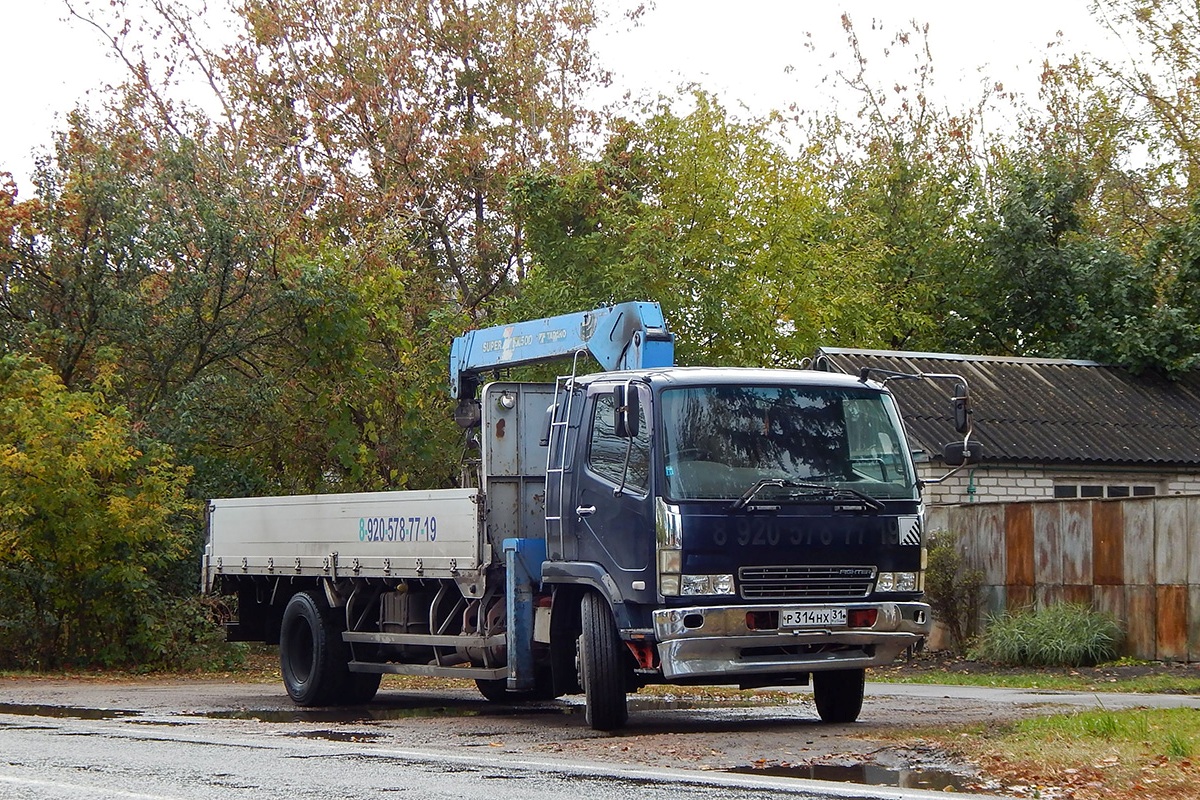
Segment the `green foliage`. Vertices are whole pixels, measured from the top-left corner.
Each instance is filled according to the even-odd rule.
[[[1028,739],[1047,743],[1068,741],[1078,739],[1096,739],[1112,744],[1128,744],[1173,758],[1188,758],[1200,733],[1200,722],[1192,709],[1184,708],[1167,709],[1137,709],[1118,711],[1098,710],[1059,714],[1019,721],[1013,727],[1010,737],[1014,739]]]
[[[928,563],[925,575],[925,596],[931,607],[936,620],[942,623],[950,634],[953,652],[964,654],[975,633],[980,610],[983,573],[966,565],[957,544],[958,536],[952,532],[936,531],[930,537],[928,549]]]
[[[540,171],[515,181],[512,195],[518,218],[525,225],[532,261],[516,295],[498,313],[506,319],[534,317],[631,299],[658,300],[677,336],[677,359],[684,364],[791,366],[813,351],[837,289],[833,275],[827,272],[824,240],[829,237],[828,198],[802,164],[787,155],[774,118],[738,120],[709,95],[697,90],[693,94],[694,110],[681,117],[664,102],[648,109],[644,123],[622,122],[599,160],[563,177]]]
[[[1137,325],[1126,325],[1116,347],[1119,360],[1137,370],[1153,367],[1172,377],[1200,366],[1200,197],[1193,201],[1186,216],[1180,223],[1164,225],[1156,233],[1147,247],[1146,264],[1148,283],[1154,290],[1153,304]]]
[[[982,660],[1020,666],[1090,666],[1116,657],[1123,634],[1117,621],[1109,615],[1094,611],[1083,605],[1062,603],[1038,610],[1027,609],[1016,612],[1006,612],[989,620],[974,649],[973,656]]]
[[[996,219],[984,228],[984,246],[987,256],[983,291],[976,314],[978,325],[975,340],[981,350],[1026,355],[1088,357],[1105,349],[1113,341],[1108,322],[1139,315],[1147,300],[1144,282],[1138,282],[1132,261],[1098,238],[1083,231],[1080,210],[1087,200],[1088,185],[1084,175],[1048,157],[1024,156],[1009,163],[999,175],[1001,188]]]
[[[124,664],[136,672],[168,671],[172,672],[227,671],[243,666],[247,647],[241,643],[230,643],[225,640],[225,631],[217,622],[228,621],[232,616],[223,598],[192,595],[182,597],[163,592],[146,597],[139,625],[129,646],[129,655]]]
[[[1189,758],[1193,755],[1194,749],[1194,741],[1189,737],[1176,731],[1172,731],[1167,734],[1165,745],[1165,753],[1169,758],[1178,759],[1184,759]]]
[[[44,668],[72,664],[113,664],[159,659],[148,653],[161,643],[151,630],[156,622],[151,606],[160,602],[158,576],[188,554],[183,526],[195,523],[196,509],[185,497],[189,469],[174,466],[169,448],[139,440],[124,410],[108,406],[99,392],[68,391],[50,370],[25,356],[0,356],[0,596],[4,611],[0,617],[0,651],[7,666]]]

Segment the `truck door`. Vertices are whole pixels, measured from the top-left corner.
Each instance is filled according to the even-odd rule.
[[[574,503],[571,514],[579,547],[578,560],[597,562],[605,567],[625,597],[640,596],[648,587],[653,591],[652,568],[654,564],[654,520],[651,496],[651,431],[648,424],[650,395],[646,387],[633,385],[640,399],[638,434],[632,439],[618,437],[614,430],[615,410],[611,383],[590,386],[582,426],[583,433],[577,464]]]

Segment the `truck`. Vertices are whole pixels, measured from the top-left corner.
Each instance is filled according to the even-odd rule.
[[[384,673],[467,678],[491,701],[508,703],[582,693],[587,725],[604,732],[619,729],[628,720],[628,695],[649,684],[768,686],[811,685],[817,712],[824,723],[854,722],[861,712],[866,668],[891,663],[931,632],[930,608],[922,599],[926,554],[921,489],[897,404],[886,383],[899,379],[953,380],[954,440],[946,447],[946,462],[956,468],[978,459],[966,380],[959,376],[861,372],[858,376],[815,370],[675,366],[674,341],[657,303],[633,302],[465,333],[451,344],[450,393],[468,445],[458,486],[439,489],[210,500],[201,590],[236,596],[236,620],[226,626],[229,640],[278,644],[283,683],[290,698],[301,707],[369,703]],[[559,359],[564,365],[554,382],[509,381],[508,369]]]

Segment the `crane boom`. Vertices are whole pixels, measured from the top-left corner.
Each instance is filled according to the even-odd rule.
[[[481,373],[496,369],[540,363],[570,356],[581,350],[589,352],[606,371],[674,365],[674,336],[669,332],[660,305],[650,302],[629,302],[596,309],[472,331],[454,339],[450,357],[450,394],[453,399],[473,398]]]

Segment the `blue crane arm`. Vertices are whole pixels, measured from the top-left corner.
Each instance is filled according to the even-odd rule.
[[[473,398],[481,373],[496,369],[540,363],[570,356],[581,350],[589,352],[606,371],[661,366],[673,366],[674,362],[674,337],[668,330],[660,306],[649,302],[628,302],[608,307],[472,331],[454,339],[450,359],[450,393],[453,398]]]

